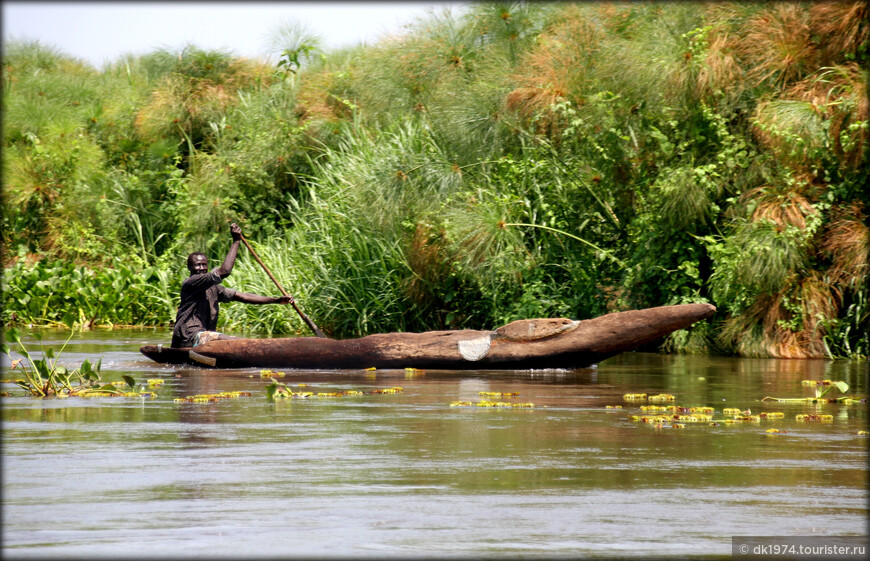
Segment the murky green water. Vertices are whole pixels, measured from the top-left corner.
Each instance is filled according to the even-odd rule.
[[[760,360],[628,353],[579,371],[467,372],[428,371],[411,376],[403,371],[287,372],[287,385],[306,384],[312,393],[359,389],[365,396],[268,401],[258,370],[214,371],[156,365],[138,354],[139,344],[169,340],[168,331],[87,332],[75,336],[60,362],[70,366],[103,357],[103,379],[118,380],[122,374],[166,380],[157,398],[72,398],[64,400],[14,397],[2,399],[3,555],[10,557],[313,557],[668,557],[731,556],[731,535],[866,535],[868,463],[867,405],[787,405],[760,401],[763,396],[794,397],[809,395],[801,379],[846,380],[853,394],[867,395],[870,370],[866,362]],[[682,430],[629,421],[641,403],[623,402],[623,393],[673,393],[679,406],[712,406],[719,421],[724,407],[784,412],[786,419],[728,425],[687,424]],[[514,401],[535,403],[533,409],[450,408],[452,401],[479,401],[481,391],[519,392]],[[208,403],[177,403],[175,397],[235,390],[252,392],[253,396]],[[794,416],[803,413],[833,414],[832,423],[798,423]],[[47,332],[45,342],[58,349],[66,334]],[[373,395],[371,389],[403,387],[402,393]],[[10,383],[2,389],[21,395]],[[788,432],[768,435],[768,427]],[[11,377],[6,360],[3,378]]]

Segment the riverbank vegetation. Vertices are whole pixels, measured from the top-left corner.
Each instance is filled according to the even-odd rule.
[[[493,327],[518,318],[561,316],[584,319],[617,310],[706,301],[718,306],[716,318],[667,339],[669,351],[802,358],[870,355],[868,193],[867,2],[781,3],[475,3],[464,13],[435,12],[398,35],[370,45],[326,53],[300,29],[284,29],[272,64],[189,47],[121,59],[98,70],[40,43],[12,42],[3,52],[3,324],[50,324],[71,313],[81,325],[170,323],[188,252],[200,249],[219,261],[229,244],[229,223],[236,220],[275,275],[326,332],[341,338],[382,331]],[[271,333],[305,332],[305,327],[288,308],[227,305],[222,308],[223,329]],[[244,250],[228,284],[245,291],[272,294],[276,289]]]

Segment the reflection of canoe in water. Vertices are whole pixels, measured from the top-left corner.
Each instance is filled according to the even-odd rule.
[[[556,368],[581,368],[654,341],[712,315],[716,309],[710,304],[688,304],[614,313],[588,320],[550,319],[519,320],[492,331],[467,330],[377,334],[355,339],[339,340],[310,337],[293,338],[213,340],[195,348],[172,348],[147,344],[139,350],[157,363],[198,364],[219,368],[252,367],[333,369],[392,368],[469,369],[494,370]]]

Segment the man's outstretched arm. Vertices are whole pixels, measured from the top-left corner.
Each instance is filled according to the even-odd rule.
[[[223,279],[230,275],[237,257],[241,240],[241,229],[236,223],[232,223],[230,228],[233,241],[227,254],[223,262],[217,271],[218,275]]]
[[[231,300],[251,304],[289,304],[295,302],[292,296],[271,297],[248,293],[240,292],[237,291]]]

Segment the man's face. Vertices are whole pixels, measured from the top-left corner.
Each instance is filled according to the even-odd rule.
[[[190,262],[188,266],[191,274],[199,274],[207,272],[207,259],[205,256],[197,255],[192,257]]]

